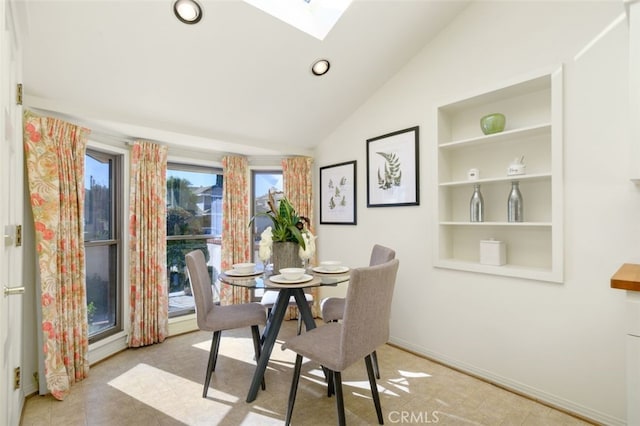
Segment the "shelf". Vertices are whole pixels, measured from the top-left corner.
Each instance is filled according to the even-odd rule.
[[[542,268],[534,268],[508,264],[500,266],[486,265],[474,262],[469,262],[452,259],[442,259],[435,262],[436,267],[479,273],[511,277],[523,278],[542,281],[553,282],[562,282],[561,275],[548,269]]]
[[[636,264],[632,264],[624,263],[611,278],[610,282],[611,288],[635,291],[640,291],[640,265]]]
[[[475,184],[496,183],[500,182],[523,181],[548,180],[552,177],[551,173],[539,173],[535,174],[530,174],[507,176],[495,178],[486,178],[474,180],[455,181],[447,182],[443,182],[438,185],[442,187],[459,186],[463,186],[467,185],[472,186]]]
[[[437,216],[434,221],[435,235],[434,266],[462,271],[553,282],[563,282],[563,239],[562,102],[562,68],[513,81],[437,107],[436,154],[433,159],[437,184]],[[507,222],[507,200],[511,181],[519,181],[524,200],[524,218],[529,222]],[[480,264],[482,240],[493,239],[504,243],[507,265],[497,266]],[[493,112],[501,112],[508,118],[506,131],[484,136],[478,126],[480,117]],[[470,188],[481,183],[484,202],[484,222],[469,222],[469,206]],[[528,174],[506,175],[509,165],[524,156]],[[465,179],[471,169],[477,169],[481,179],[473,180]]]
[[[493,221],[489,222],[473,222],[451,221],[444,221],[439,223],[440,225],[445,226],[461,226],[484,227],[494,226],[499,227],[551,227],[553,223],[549,222],[497,222]]]
[[[516,129],[506,131],[489,135],[484,135],[465,139],[443,143],[438,146],[441,150],[460,149],[482,144],[503,142],[510,139],[519,138],[521,139],[536,136],[548,134],[550,135],[551,129],[551,123],[544,123],[542,124]]]
[[[477,93],[458,101],[449,103],[439,108],[448,114],[452,114],[472,108],[478,105],[484,105],[497,102],[502,100],[516,98],[531,93],[547,89],[551,83],[553,72],[545,72],[527,79],[509,82],[499,87],[491,88],[494,90],[488,90]]]

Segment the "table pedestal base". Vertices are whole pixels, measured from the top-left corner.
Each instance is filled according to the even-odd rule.
[[[257,366],[250,387],[247,397],[246,402],[251,402],[255,400],[262,381],[274,346],[287,309],[289,305],[290,296],[294,296],[298,309],[307,330],[315,329],[315,322],[310,308],[302,288],[286,288],[281,289],[262,336],[262,349],[260,357],[257,361]]]

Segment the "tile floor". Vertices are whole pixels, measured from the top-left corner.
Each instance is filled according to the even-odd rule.
[[[211,337],[211,333],[195,332],[170,338],[161,344],[143,348],[127,350],[92,367],[89,378],[73,386],[71,395],[64,401],[56,401],[50,396],[33,396],[27,399],[21,422],[24,426],[57,425],[283,425],[295,354],[275,347],[266,377],[267,389],[259,392],[254,403],[246,403],[245,399],[254,366],[252,343],[248,329],[223,333],[218,362],[206,400],[201,397],[203,380]],[[587,425],[583,421],[492,385],[390,346],[384,346],[377,350],[382,378],[378,381],[385,424],[494,425]],[[305,361],[292,420],[292,425],[336,425],[335,398],[326,398],[326,385],[317,365]],[[363,360],[343,372],[347,425],[367,425],[378,424],[370,393]],[[296,321],[286,321],[280,333],[279,342],[295,333]]]

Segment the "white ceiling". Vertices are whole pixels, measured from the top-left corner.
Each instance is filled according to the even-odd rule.
[[[184,25],[173,16],[171,0],[14,0],[23,37],[23,80],[26,105],[63,113],[89,125],[95,132],[152,139],[189,146],[208,145],[219,151],[258,155],[282,153],[307,154],[395,73],[464,8],[466,1],[355,0],[325,39],[320,41],[240,0],[200,0],[204,10],[203,19],[196,25]],[[317,58],[328,58],[332,63],[330,72],[321,78],[311,75],[310,66]]]

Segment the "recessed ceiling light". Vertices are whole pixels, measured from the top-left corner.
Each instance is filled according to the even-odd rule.
[[[202,19],[202,9],[200,5],[194,0],[176,0],[174,3],[173,9],[176,16],[181,22],[188,24],[194,24],[198,22]]]
[[[329,61],[325,59],[320,59],[313,63],[312,67],[311,68],[312,73],[317,76],[321,76],[325,74],[329,71],[330,65]]]

